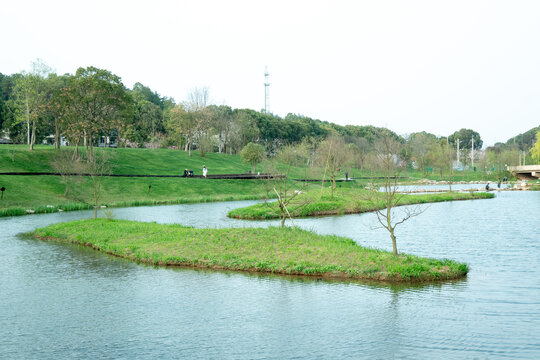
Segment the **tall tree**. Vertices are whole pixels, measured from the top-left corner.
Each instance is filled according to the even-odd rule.
[[[443,173],[446,169],[451,171],[455,154],[453,150],[449,144],[446,138],[442,138],[439,142],[433,142],[430,146],[430,152],[433,164],[439,168],[440,179],[442,179]]]
[[[50,120],[54,132],[55,140],[54,144],[56,149],[60,149],[60,139],[62,131],[62,125],[64,116],[68,114],[67,107],[69,106],[65,101],[63,94],[66,90],[68,79],[69,81],[69,76],[58,76],[55,74],[50,74],[46,80],[47,88],[45,95],[46,104],[45,105],[45,110]]]
[[[169,131],[177,140],[180,148],[182,142],[182,138],[186,139],[185,140],[185,151],[188,151],[190,157],[191,155],[192,143],[193,143],[195,131],[196,131],[196,124],[193,113],[189,112],[185,110],[183,105],[177,105],[169,111],[169,118],[167,122],[167,127]]]
[[[231,107],[222,105],[222,106],[209,105],[208,108],[209,113],[210,125],[215,131],[217,135],[218,139],[218,153],[226,153],[228,149],[231,136],[234,127],[232,111]]]
[[[208,136],[208,131],[210,127],[210,111],[207,109],[210,101],[209,90],[206,86],[201,88],[195,88],[191,90],[186,101],[183,104],[184,108],[191,114],[191,119],[194,129],[191,135],[192,139],[192,143],[197,143],[200,148],[200,143],[202,139]]]
[[[85,136],[89,139],[90,157],[93,157],[93,141],[98,132],[109,130],[114,127],[119,127],[121,121],[125,116],[125,112],[131,107],[131,99],[126,90],[119,77],[106,70],[100,69],[93,67],[79,68],[72,80],[69,93],[70,109],[75,113],[73,118],[82,125]]]
[[[230,142],[231,152],[239,153],[244,146],[251,142],[256,143],[260,137],[260,131],[257,125],[254,114],[257,112],[249,109],[235,109],[232,114],[233,120],[229,144]]]
[[[9,100],[11,99],[14,85],[14,80],[12,76],[5,75],[0,72],[0,130],[5,129],[14,124],[14,120],[13,112],[10,111],[9,106]]]
[[[164,110],[166,106],[166,100],[160,97],[156,92],[152,92],[149,88],[139,83],[136,82],[131,93],[135,105],[135,109],[132,125],[142,141],[152,141],[157,138],[157,134],[161,133],[165,130],[164,125]]]
[[[431,151],[437,143],[437,139],[435,135],[424,132],[420,132],[411,134],[409,138],[409,143],[411,147],[412,151],[412,155],[417,165],[421,168],[424,173],[426,173],[426,169],[432,159],[432,155]]]
[[[449,143],[456,147],[457,141],[459,138],[460,142],[460,147],[463,149],[470,149],[472,144],[472,140],[474,137],[474,150],[478,150],[482,149],[483,142],[481,138],[479,133],[473,130],[463,128],[455,132],[451,135],[448,138]]]
[[[32,63],[32,70],[29,72],[23,72],[15,78],[14,94],[13,103],[16,115],[19,122],[26,122],[27,136],[27,144],[29,144],[30,150],[33,150],[36,139],[36,131],[40,118],[46,113],[47,85],[45,79],[48,74],[52,73],[52,69],[39,59]]]

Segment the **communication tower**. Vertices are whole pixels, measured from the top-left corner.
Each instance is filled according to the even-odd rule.
[[[270,85],[269,80],[269,75],[268,70],[266,65],[265,67],[265,81],[264,85],[265,89],[265,98],[264,109],[265,113],[269,113],[270,112],[269,97],[269,89]]]

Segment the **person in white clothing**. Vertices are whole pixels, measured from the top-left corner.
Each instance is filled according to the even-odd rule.
[[[207,169],[205,165],[203,165],[203,170],[202,168],[203,176],[205,179],[207,176]]]

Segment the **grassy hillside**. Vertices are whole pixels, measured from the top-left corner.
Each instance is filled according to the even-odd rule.
[[[201,202],[263,198],[266,194],[263,182],[256,180],[228,180],[188,178],[125,178],[103,177],[101,204],[109,206],[122,206]],[[0,215],[22,215],[28,210],[39,212],[57,211],[58,207],[65,210],[89,208],[93,198],[92,180],[88,177],[72,176],[69,195],[64,196],[65,186],[60,176],[0,176],[0,187],[6,187],[4,197],[0,202]],[[196,174],[201,174],[203,165],[207,166],[210,174],[244,173],[250,170],[250,165],[243,163],[239,156],[210,153],[203,158],[195,151],[190,158],[186,152],[166,149],[149,150],[145,149],[98,149],[109,153],[113,174],[134,174],[159,175],[182,174],[185,168],[193,169]],[[0,172],[54,172],[51,163],[57,152],[52,146],[38,146],[35,151],[29,151],[26,146],[0,145]],[[66,150],[73,151],[73,147]]]
[[[112,207],[204,202],[255,199],[263,198],[266,194],[263,182],[255,180],[216,180],[173,178],[108,178],[103,179],[101,200],[100,204]],[[91,179],[87,177],[77,177],[73,179],[72,189],[67,196],[63,196],[65,187],[60,177],[52,176],[0,176],[0,184],[6,188],[3,200],[0,201],[0,215],[24,215],[28,209],[37,212],[50,212],[59,209],[68,210],[89,209],[93,201],[93,196]]]
[[[262,198],[267,194],[263,180],[216,180],[172,178],[119,178],[105,177],[103,183],[103,193],[100,203],[110,206],[123,206],[247,199]],[[6,187],[4,197],[0,202],[0,216],[22,214],[28,209],[38,212],[56,211],[60,206],[63,210],[89,208],[92,201],[92,183],[88,177],[72,177],[71,190],[67,196],[63,196],[65,188],[61,178],[56,176],[0,176],[0,187]],[[185,168],[194,170],[195,174],[201,175],[203,165],[207,166],[210,174],[246,173],[251,169],[250,165],[242,162],[240,156],[210,153],[203,157],[195,150],[190,158],[185,151],[162,149],[122,149],[96,149],[109,153],[113,174],[156,175],[181,175]],[[39,146],[33,151],[29,151],[27,145],[0,145],[0,172],[55,172],[51,164],[58,153],[52,146]],[[289,178],[322,178],[323,170],[293,167],[288,170]],[[336,176],[342,179],[347,169],[350,177],[368,177],[382,175],[374,172],[343,168]],[[462,180],[480,180],[482,175],[478,173],[460,173],[453,176],[453,181]],[[402,174],[411,181],[423,178],[423,173],[415,171],[409,171]],[[256,171],[266,172],[269,161],[257,166]],[[301,189],[304,185],[291,182],[293,187]],[[70,152],[75,149],[71,147],[61,150]],[[280,169],[285,173],[285,168],[281,164]],[[369,181],[364,179],[359,181],[365,183]],[[321,186],[317,182],[312,187]],[[430,176],[436,180],[439,176]],[[153,186],[148,192],[148,185]]]
[[[243,163],[239,155],[229,155],[213,153],[208,153],[205,157],[201,157],[198,152],[194,152],[190,158],[185,151],[158,149],[153,150],[124,148],[114,149],[101,149],[97,151],[104,151],[110,154],[110,161],[113,166],[113,174],[169,175],[174,174],[181,175],[185,168],[194,170],[196,174],[202,174],[202,166],[206,165],[210,173],[244,173],[250,171],[250,165]],[[57,152],[52,146],[37,146],[36,151],[29,151],[27,145],[0,145],[0,172],[54,172],[51,163]],[[68,147],[67,151],[73,151],[74,147]]]

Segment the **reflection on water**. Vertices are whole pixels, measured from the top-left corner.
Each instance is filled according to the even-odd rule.
[[[0,354],[7,358],[259,358],[538,358],[540,345],[537,335],[540,329],[540,255],[537,232],[540,210],[540,193],[498,193],[495,199],[432,204],[424,214],[407,222],[397,230],[399,251],[426,256],[452,258],[468,262],[472,270],[466,280],[425,285],[394,285],[358,282],[322,281],[312,278],[146,266],[108,256],[78,246],[39,241],[15,235],[47,224],[92,216],[90,212],[50,214],[0,219],[0,310]],[[226,218],[226,212],[233,207],[245,206],[254,202],[224,203],[114,209],[117,218],[211,227],[278,225],[278,222],[248,222]],[[297,220],[299,226],[322,233],[348,236],[364,246],[391,249],[389,237],[382,229],[370,230],[375,220],[372,214]]]

